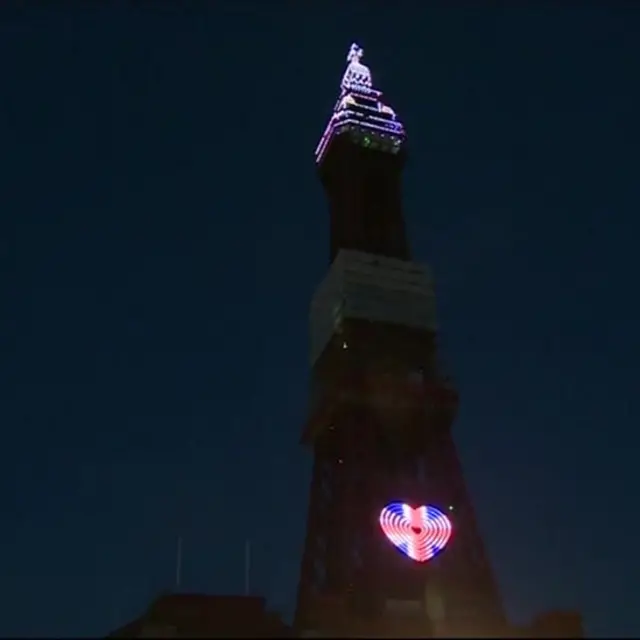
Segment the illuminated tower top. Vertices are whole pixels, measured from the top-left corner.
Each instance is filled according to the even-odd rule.
[[[405,159],[405,130],[392,108],[383,103],[381,91],[374,89],[370,69],[362,63],[363,50],[353,43],[347,57],[348,66],[342,78],[340,95],[315,153],[318,170],[328,199],[330,214],[330,258],[332,262],[342,250],[356,251],[409,261],[410,256],[402,210],[402,171]]]
[[[340,96],[334,108],[333,113],[315,152],[316,162],[321,163],[333,139],[347,133],[351,140],[367,148],[378,149],[395,154],[399,152],[405,138],[404,128],[392,108],[382,102],[382,93],[374,88],[370,69],[362,63],[363,50],[356,43],[352,44],[347,56],[348,65],[342,78]]]

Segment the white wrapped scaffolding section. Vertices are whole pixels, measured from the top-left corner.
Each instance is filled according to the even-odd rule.
[[[336,257],[326,277],[317,289],[312,301],[310,315],[311,344],[310,349],[310,361],[314,364],[341,323],[346,318],[363,319],[434,331],[436,327],[435,299],[432,276],[426,266],[400,260],[352,250],[341,250]]]

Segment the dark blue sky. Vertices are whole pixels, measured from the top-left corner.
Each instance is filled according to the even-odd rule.
[[[462,402],[455,433],[479,518],[510,615],[519,621],[552,606],[582,608],[590,635],[640,633],[638,535],[638,277],[640,11],[633,3],[562,7],[557,2],[510,9],[462,9],[421,2],[354,3],[339,11],[329,3],[225,3],[112,2],[113,9],[16,10],[7,2],[0,11],[0,275],[0,506],[0,565],[1,635],[99,634],[131,618],[173,580],[176,535],[185,536],[183,589],[233,593],[243,588],[243,539],[254,541],[253,587],[284,612],[292,609],[304,528],[311,457],[297,443],[306,408],[308,303],[328,264],[328,215],[311,156],[335,100],[348,46],[357,39],[376,80],[407,125],[413,157],[406,171],[406,215],[416,259],[431,263],[436,275],[444,353],[459,384]]]

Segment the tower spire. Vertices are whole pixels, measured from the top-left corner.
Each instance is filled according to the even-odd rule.
[[[372,80],[370,71],[368,67],[360,62],[364,52],[355,42],[350,47],[347,57],[348,65],[341,82],[342,97],[351,90],[360,91],[372,89]]]
[[[315,155],[317,164],[321,164],[333,139],[347,133],[352,140],[364,146],[397,154],[400,150],[405,138],[404,128],[393,109],[382,100],[382,92],[374,88],[370,68],[361,62],[365,50],[354,42],[347,53],[347,67],[342,78],[339,97],[324,133],[316,149]]]

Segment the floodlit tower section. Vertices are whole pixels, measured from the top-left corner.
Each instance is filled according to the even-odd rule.
[[[451,434],[451,427],[457,408],[457,393],[439,365],[436,347],[436,312],[433,282],[429,267],[411,262],[401,207],[401,172],[405,157],[405,128],[372,86],[370,70],[361,63],[362,48],[351,46],[338,102],[316,152],[318,169],[328,195],[331,218],[331,267],[313,297],[310,311],[312,384],[308,417],[302,441],[314,450],[314,459],[307,528],[294,625],[299,635],[424,637],[433,636],[488,636],[503,630],[504,621],[500,599],[484,551]]]
[[[405,136],[404,127],[391,107],[383,102],[382,93],[373,87],[370,70],[361,61],[363,50],[354,44],[347,57],[348,65],[342,80],[340,94],[315,154],[321,177],[328,198],[331,217],[330,232],[331,261],[341,249],[351,249],[401,259],[410,259],[402,212],[401,193],[401,174],[405,156],[404,146]]]

